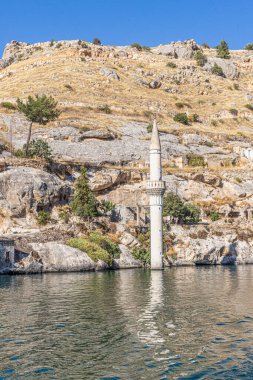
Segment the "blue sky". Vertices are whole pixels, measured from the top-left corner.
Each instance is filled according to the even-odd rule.
[[[123,45],[139,42],[144,45],[153,46],[162,43],[193,38],[199,43],[207,42],[213,47],[222,39],[226,39],[232,49],[238,49],[242,47],[248,42],[253,42],[252,18],[253,14],[253,0],[107,0],[11,0],[1,1],[0,14],[1,35],[0,40],[0,56],[6,43],[13,39],[20,41],[32,43],[42,41],[68,39],[83,39],[89,41],[98,36],[104,44]]]

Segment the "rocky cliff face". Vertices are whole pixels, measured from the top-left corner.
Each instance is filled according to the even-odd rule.
[[[69,227],[59,216],[61,207],[69,204],[75,180],[82,165],[87,165],[91,188],[99,200],[109,200],[116,204],[117,223],[126,231],[122,238],[122,257],[114,266],[137,265],[132,257],[124,256],[127,248],[132,249],[135,243],[132,228],[136,218],[136,204],[140,205],[143,214],[148,203],[144,185],[148,175],[148,157],[151,132],[150,122],[157,113],[162,145],[164,173],[168,191],[176,193],[186,201],[190,201],[201,208],[203,226],[171,226],[171,250],[167,262],[175,264],[219,264],[251,262],[252,238],[250,233],[242,234],[243,230],[251,231],[253,201],[252,168],[253,151],[252,147],[253,97],[252,70],[253,56],[251,51],[231,51],[231,60],[217,58],[214,49],[204,49],[192,40],[183,42],[175,42],[140,51],[131,47],[98,46],[82,41],[63,41],[40,43],[32,45],[14,41],[7,45],[1,62],[0,77],[0,136],[1,140],[0,169],[0,233],[24,235],[38,232],[51,226],[60,224],[64,230],[71,228],[78,235],[78,220],[72,218]],[[51,95],[57,99],[61,114],[59,119],[45,127],[33,125],[32,139],[40,138],[48,142],[53,153],[53,163],[49,165],[43,163],[11,158],[10,145],[14,151],[26,142],[28,124],[16,110],[6,106],[6,102],[14,104],[17,97],[26,98],[37,93]],[[37,247],[41,261],[34,256],[26,256],[23,267],[32,270],[66,270],[71,256],[73,267],[82,270],[96,267],[75,251],[70,251],[63,246],[55,246],[50,244]],[[41,227],[37,225],[37,214],[40,209],[50,212],[52,217],[49,226]],[[197,66],[194,56],[200,48],[208,59],[204,67]],[[211,69],[215,64],[221,67],[224,77],[213,75]],[[177,116],[182,113],[187,115],[187,122],[182,124]],[[220,219],[215,223],[209,215],[216,212]],[[34,240],[26,250],[36,249]],[[57,252],[61,252],[64,258],[61,263]],[[51,249],[54,253],[52,257],[48,253]]]

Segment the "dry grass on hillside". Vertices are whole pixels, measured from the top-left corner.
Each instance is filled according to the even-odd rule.
[[[186,83],[176,85],[174,77],[185,67],[194,65],[196,61],[174,60],[178,68],[165,67],[169,58],[149,53],[139,53],[138,59],[123,58],[98,60],[83,61],[76,49],[59,49],[52,55],[35,57],[16,63],[1,71],[1,75],[8,71],[9,75],[0,79],[0,101],[7,101],[15,102],[17,97],[25,98],[29,95],[43,93],[54,96],[58,101],[62,112],[59,125],[65,124],[77,126],[81,128],[97,129],[112,126],[116,127],[127,121],[149,122],[156,112],[159,118],[159,123],[164,131],[173,131],[173,115],[177,112],[186,112],[190,115],[195,113],[199,115],[203,123],[192,123],[191,127],[187,126],[181,126],[181,131],[191,129],[192,131],[233,134],[240,132],[251,137],[252,122],[247,119],[247,115],[253,115],[253,112],[246,109],[245,93],[253,90],[250,71],[247,65],[238,60],[237,64],[242,74],[237,82],[208,74],[197,66],[192,77],[187,78]],[[142,77],[142,71],[155,74],[151,77],[147,76],[143,77],[144,81],[150,81],[163,74],[162,87],[158,89],[150,89],[138,84],[137,78]],[[112,68],[120,75],[120,81],[110,80],[100,74],[99,69],[104,66]],[[205,95],[199,95],[200,90],[207,85],[211,87]],[[231,109],[239,110],[239,114],[236,118],[228,114]],[[107,104],[112,113],[105,113],[99,109]],[[179,93],[174,94],[163,91],[167,88],[175,88]],[[220,111],[227,111],[226,117],[216,117]],[[236,57],[243,56],[243,51],[231,53]],[[177,103],[183,103],[182,109],[178,108]],[[207,54],[213,55],[213,51],[208,49]],[[7,113],[12,112],[1,109],[0,112]],[[235,88],[234,83],[239,85],[239,89]]]

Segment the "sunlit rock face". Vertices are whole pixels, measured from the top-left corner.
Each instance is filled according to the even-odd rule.
[[[0,203],[3,208],[8,210],[13,217],[24,217],[31,211],[36,212],[41,209],[49,209],[57,204],[66,203],[69,199],[71,191],[69,186],[54,175],[41,170],[29,167],[14,167],[4,172],[0,173],[0,192],[1,196]]]

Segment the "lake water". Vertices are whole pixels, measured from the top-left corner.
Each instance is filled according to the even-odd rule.
[[[1,304],[0,325],[0,379],[58,379],[62,380],[75,379],[127,379],[253,379],[253,266],[241,266],[239,267],[193,267],[168,269],[164,271],[126,270],[105,273],[57,274],[26,276],[0,276],[0,300]]]

